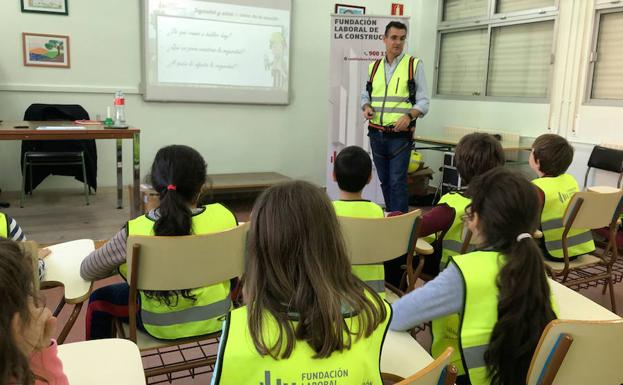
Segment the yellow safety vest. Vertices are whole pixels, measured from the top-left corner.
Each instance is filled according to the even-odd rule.
[[[464,305],[460,319],[459,338],[458,345],[448,345],[454,348],[460,347],[460,353],[462,360],[462,367],[466,368],[471,385],[489,385],[490,381],[484,359],[484,354],[488,349],[492,332],[498,319],[497,311],[499,290],[496,283],[498,275],[505,262],[505,257],[496,251],[477,251],[470,253],[452,257],[452,260],[460,270],[464,283],[465,291]],[[552,293],[550,298],[553,311],[557,313]]]
[[[405,54],[399,63],[396,69],[388,83],[386,82],[384,66],[385,64],[385,59],[381,59],[374,77],[372,83],[371,105],[375,111],[374,117],[370,121],[371,123],[383,126],[388,126],[393,125],[404,115],[410,112],[413,106],[409,100],[409,96],[408,81],[410,76],[409,67],[410,55]],[[376,62],[369,64],[369,70],[368,75],[371,76]],[[414,58],[413,68],[415,72],[419,58]]]
[[[8,227],[8,219],[6,215],[2,213],[0,213],[0,237],[7,238],[8,238],[8,232],[9,234]]]
[[[230,281],[225,281],[215,285],[192,289],[190,293],[196,297],[195,302],[178,295],[177,301],[173,295],[171,299],[172,306],[167,306],[155,298],[150,298],[140,291],[141,319],[146,331],[152,336],[161,339],[177,339],[213,333],[221,330],[223,318],[231,308],[230,289]],[[237,221],[234,215],[226,208],[219,204],[212,204],[204,207],[204,211],[192,217],[192,227],[191,234],[204,234],[222,231],[236,227]],[[156,222],[144,215],[127,222],[128,235],[155,235],[153,227]],[[127,264],[125,263],[119,266],[119,272],[125,279],[127,276]]]
[[[568,174],[562,174],[556,177],[546,177],[538,178],[532,181],[537,186],[544,192],[545,200],[543,210],[541,214],[541,229],[546,248],[549,254],[553,257],[563,259],[562,235],[564,231],[562,220],[570,200],[574,193],[579,191],[579,187],[574,177]],[[568,255],[571,257],[585,254],[594,251],[595,247],[590,230],[578,229],[570,230],[567,236]]]
[[[384,218],[384,212],[382,208],[375,203],[366,200],[354,201],[347,201],[340,200],[332,202],[337,216],[364,218]],[[382,297],[384,298],[385,294],[385,281],[384,268],[383,264],[375,264],[371,265],[358,265],[352,266],[352,272]]]
[[[250,335],[247,320],[247,306],[231,311],[223,331],[220,349],[216,366],[214,384],[223,385],[256,384],[272,385],[277,384],[318,385],[322,384],[351,385],[382,385],[380,370],[380,360],[383,342],[391,316],[391,308],[386,302],[387,317],[368,338],[352,339],[351,346],[348,350],[333,352],[329,357],[320,359],[314,358],[315,352],[305,341],[297,340],[289,358],[276,360],[269,356],[262,356],[257,352]],[[264,337],[269,345],[279,337],[279,329],[273,317],[267,313],[265,319],[265,328]],[[350,330],[358,330],[358,317],[353,316],[345,319]]]
[[[447,266],[451,256],[460,254],[461,248],[463,244],[462,238],[463,224],[462,218],[465,214],[465,208],[471,203],[471,199],[464,196],[459,192],[451,192],[442,196],[438,204],[446,204],[455,211],[454,221],[442,240],[442,254],[440,264],[440,272]],[[468,251],[474,250],[474,246],[469,246]]]

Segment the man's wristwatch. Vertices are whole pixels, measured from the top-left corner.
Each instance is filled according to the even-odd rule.
[[[412,122],[414,120],[418,117],[414,117],[411,112],[407,112],[409,113],[404,114],[409,117]]]

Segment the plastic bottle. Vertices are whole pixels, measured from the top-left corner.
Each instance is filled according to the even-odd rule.
[[[114,98],[114,125],[118,127],[126,127],[125,103],[125,99],[124,95],[122,91],[117,91]]]

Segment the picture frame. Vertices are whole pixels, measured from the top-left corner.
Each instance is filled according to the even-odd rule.
[[[363,6],[359,6],[344,4],[335,4],[335,14],[346,15],[364,15],[366,10],[367,9]]]
[[[21,11],[24,12],[41,13],[63,15],[68,15],[68,6],[67,4],[68,0],[20,0],[21,4]]]
[[[22,32],[23,62],[24,66],[46,67],[65,68],[70,68],[70,37],[66,35],[43,34]]]

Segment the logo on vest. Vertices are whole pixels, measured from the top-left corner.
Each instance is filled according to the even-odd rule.
[[[310,372],[304,372],[300,373],[300,381],[290,381],[279,378],[275,379],[277,385],[339,385],[345,381],[341,381],[347,379],[349,375],[348,369],[338,369],[333,370]],[[271,371],[265,371],[265,376],[264,381],[260,381],[258,385],[273,385],[271,381]],[[371,381],[366,381],[361,384],[364,385],[371,385]]]
[[[565,192],[558,192],[558,196],[561,203],[565,203],[567,201],[574,195],[575,191],[572,189]]]

